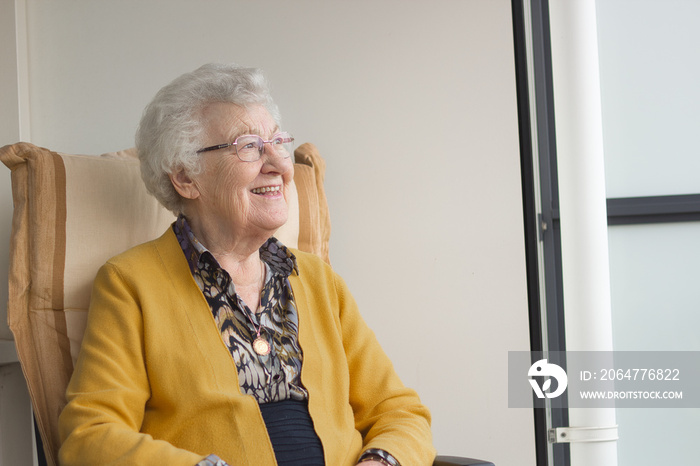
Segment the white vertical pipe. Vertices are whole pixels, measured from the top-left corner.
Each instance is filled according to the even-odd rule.
[[[556,129],[562,246],[563,286],[567,351],[612,351],[612,332],[603,143],[595,0],[549,0],[550,16],[555,118]],[[571,466],[617,465],[617,442],[571,443]],[[616,425],[615,409],[570,409],[570,427],[606,427]]]

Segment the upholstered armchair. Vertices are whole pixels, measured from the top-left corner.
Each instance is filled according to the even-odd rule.
[[[58,417],[65,403],[64,394],[76,360],[85,326],[92,282],[97,270],[107,259],[132,246],[158,237],[175,218],[146,192],[140,177],[139,164],[133,149],[99,156],[72,155],[54,152],[26,143],[18,143],[0,148],[0,159],[12,172],[12,189],[14,205],[10,252],[8,320],[14,336],[18,356],[26,380],[47,465],[56,465],[59,446]],[[323,184],[325,163],[312,144],[303,144],[295,152],[295,191],[290,208],[290,221],[275,235],[286,245],[314,253],[329,262],[330,221]],[[492,464],[466,458],[438,457],[434,465],[488,465]]]

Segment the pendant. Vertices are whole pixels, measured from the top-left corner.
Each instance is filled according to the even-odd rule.
[[[264,356],[269,354],[271,350],[270,345],[267,340],[262,337],[257,337],[252,344],[253,350],[259,355]]]

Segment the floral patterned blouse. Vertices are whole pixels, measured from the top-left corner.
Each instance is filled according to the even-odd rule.
[[[261,312],[250,310],[237,293],[231,277],[219,264],[210,251],[196,239],[184,216],[180,215],[172,226],[186,258],[193,276],[209,305],[223,340],[236,364],[241,392],[254,396],[260,404],[290,399],[303,400],[308,399],[308,393],[301,383],[300,377],[303,355],[297,339],[298,315],[288,276],[294,271],[298,273],[295,256],[280,242],[272,236],[260,249],[260,255],[267,269],[267,274],[261,297]],[[253,350],[253,342],[257,337],[258,328],[261,336],[267,341],[272,350],[266,355],[260,355]]]

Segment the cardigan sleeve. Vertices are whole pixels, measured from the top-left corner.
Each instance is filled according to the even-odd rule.
[[[116,268],[108,263],[99,272],[94,284],[87,326],[77,364],[67,390],[67,404],[60,417],[59,426],[62,445],[58,456],[62,465],[90,465],[103,464],[124,465],[143,464],[196,465],[204,456],[177,448],[169,443],[139,432],[150,391],[144,356],[143,321],[137,298]]]
[[[356,428],[362,435],[364,440],[363,451],[374,448],[385,450],[395,457],[403,466],[418,465],[431,465],[435,457],[430,425],[431,419],[429,411],[421,402],[416,392],[404,386],[396,373],[390,360],[381,347],[378,341],[361,316],[356,303],[342,279],[335,274],[336,289],[338,294],[339,314],[344,348],[348,364],[350,379],[350,403],[354,411]]]

